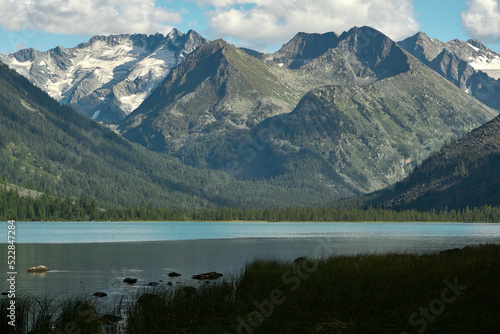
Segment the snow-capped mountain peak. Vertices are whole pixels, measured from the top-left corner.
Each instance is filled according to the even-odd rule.
[[[7,56],[0,56],[1,60],[31,81],[61,103],[70,105],[86,115],[107,123],[117,122],[138,107],[151,92],[155,88],[163,81],[169,71],[200,45],[208,41],[192,30],[185,35],[175,29],[165,36],[161,34],[149,35],[138,34],[128,35],[94,36],[87,42],[72,48],[57,47],[46,52],[40,52],[33,49],[26,49]]]

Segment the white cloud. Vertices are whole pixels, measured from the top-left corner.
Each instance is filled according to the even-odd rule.
[[[298,32],[314,32],[321,33],[332,31],[340,33],[355,26],[371,26],[383,32],[393,39],[398,40],[417,32],[419,27],[414,17],[413,0],[260,0],[195,0],[200,4],[214,6],[214,10],[208,12],[208,23],[214,35],[235,38],[241,41],[243,45],[262,49],[274,44],[280,44],[286,42]]]
[[[154,0],[88,0],[84,1],[76,0],[0,0],[0,23],[6,30],[17,31],[23,29],[33,31],[43,31],[53,33],[82,35],[103,34],[143,33],[169,32],[172,28],[172,24],[180,23],[182,19],[180,14],[157,5]]]
[[[461,14],[462,24],[468,34],[475,38],[493,42],[500,42],[500,1],[496,0],[473,0],[467,3],[468,9]]]

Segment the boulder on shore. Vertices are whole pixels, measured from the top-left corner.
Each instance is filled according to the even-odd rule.
[[[43,265],[41,265],[34,267],[30,267],[27,271],[30,273],[44,273],[48,271],[50,269]]]

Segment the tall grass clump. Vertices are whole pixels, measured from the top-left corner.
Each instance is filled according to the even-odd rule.
[[[234,302],[234,287],[231,281],[225,280],[218,282],[201,282],[195,286],[181,285],[174,287],[160,287],[151,292],[142,292],[138,294],[133,302],[128,307],[126,313],[126,333],[132,334],[149,333],[200,333],[224,333],[228,319],[233,319],[235,315]]]
[[[10,300],[4,295],[0,302],[1,307],[0,314],[0,333],[22,333],[37,334],[60,333],[113,334],[120,332],[118,319],[119,317],[105,312],[105,308],[99,304],[94,297],[83,295],[61,299],[55,296],[49,296],[37,297],[26,295],[17,295],[15,299],[16,303],[16,326],[14,327],[8,324],[7,310]],[[115,312],[120,313],[115,305]]]
[[[270,333],[422,333],[500,333],[500,245],[489,245],[477,248],[468,248],[447,253],[422,255],[408,254],[362,255],[333,257],[316,260],[303,259],[292,263],[272,261],[261,261],[249,265],[238,285],[237,300],[243,321],[239,326],[241,332]],[[464,290],[458,290],[456,297],[448,286],[457,285]],[[443,289],[447,289],[445,297],[449,304],[441,301]],[[273,292],[281,292],[281,298],[273,300]],[[419,314],[424,307],[429,314],[428,318]]]

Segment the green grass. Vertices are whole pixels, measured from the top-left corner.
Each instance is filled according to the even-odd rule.
[[[13,319],[7,317],[8,313],[7,309],[11,300],[4,295],[0,301],[1,310],[0,329],[1,333],[25,333],[36,334],[59,333],[88,333],[90,334],[119,333],[120,329],[118,322],[112,326],[107,325],[102,316],[115,313],[120,314],[121,302],[117,302],[110,311],[99,303],[95,297],[83,295],[62,299],[56,296],[46,296],[39,298],[24,294],[17,294],[15,300],[16,311],[15,328],[8,323]]]
[[[197,290],[187,289],[182,285],[172,287],[162,286],[146,293],[142,291],[126,306],[116,305],[112,311],[102,309],[95,300],[87,297],[76,297],[59,303],[49,300],[38,300],[23,296],[18,299],[18,321],[22,325],[17,333],[66,333],[64,327],[71,324],[82,333],[252,333],[315,333],[463,333],[500,333],[500,245],[484,245],[442,254],[400,254],[339,256],[314,260],[304,259],[288,262],[273,260],[257,260],[247,264],[240,276],[208,283],[202,282],[195,286]],[[2,299],[0,331],[5,334],[14,332],[5,324],[7,300]],[[103,315],[107,313],[122,317],[122,321],[103,326]]]

